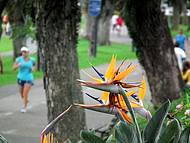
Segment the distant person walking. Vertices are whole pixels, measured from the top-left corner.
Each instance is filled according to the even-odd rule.
[[[185,46],[186,38],[182,29],[181,29],[179,33],[176,37],[176,42],[178,42],[179,43],[179,47],[185,51]]]
[[[19,86],[21,98],[23,102],[23,108],[21,108],[20,112],[25,113],[27,110],[27,105],[29,101],[28,99],[28,95],[32,85],[33,85],[33,80],[34,78],[32,73],[35,69],[35,60],[29,56],[29,49],[25,47],[22,47],[21,49],[21,53],[22,55],[16,59],[15,64],[14,62],[13,68],[14,70],[19,69],[17,77],[17,81]]]
[[[186,58],[186,54],[185,54],[184,50],[183,50],[179,47],[179,43],[177,42],[176,41],[174,51],[177,58],[178,64],[180,71],[182,71],[183,67],[183,62]]]
[[[122,34],[121,33],[121,29],[123,25],[124,22],[121,16],[120,15],[117,19],[117,27],[116,28],[118,32],[118,35]]]
[[[1,35],[5,35],[10,36],[12,35],[12,30],[11,26],[9,22],[9,18],[8,15],[4,15],[2,21],[3,22],[2,25],[2,30],[3,34]]]
[[[118,15],[114,14],[116,15],[113,15],[111,19],[112,29],[113,33],[115,31],[117,24]]]

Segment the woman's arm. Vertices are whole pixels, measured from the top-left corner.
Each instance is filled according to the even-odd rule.
[[[36,62],[34,61],[33,60],[32,71],[35,71],[36,69]]]
[[[19,67],[20,66],[18,62],[15,62],[13,66],[13,70],[17,70]]]
[[[36,65],[33,65],[32,67],[32,71],[35,71],[36,69]]]

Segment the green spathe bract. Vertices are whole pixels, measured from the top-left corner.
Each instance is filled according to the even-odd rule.
[[[163,105],[156,113],[148,123],[144,131],[144,138],[145,142],[149,143],[153,143],[160,134],[160,131],[162,127],[164,120],[166,117],[169,109],[170,103],[168,100],[167,102],[163,104]]]
[[[0,143],[8,143],[8,142],[1,134],[0,137]]]

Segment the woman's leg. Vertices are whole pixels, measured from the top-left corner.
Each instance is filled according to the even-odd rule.
[[[19,90],[21,98],[22,100],[24,96],[23,95],[23,91],[24,87],[20,85],[17,86],[19,86]]]
[[[23,97],[24,104],[24,108],[26,108],[28,103],[28,94],[31,88],[31,84],[26,83],[24,86],[23,93],[23,95],[24,99]]]

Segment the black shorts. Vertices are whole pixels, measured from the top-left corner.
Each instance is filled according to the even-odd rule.
[[[26,84],[30,84],[31,86],[34,85],[33,81],[31,80],[23,80],[17,79],[17,83],[21,86],[24,86]]]

